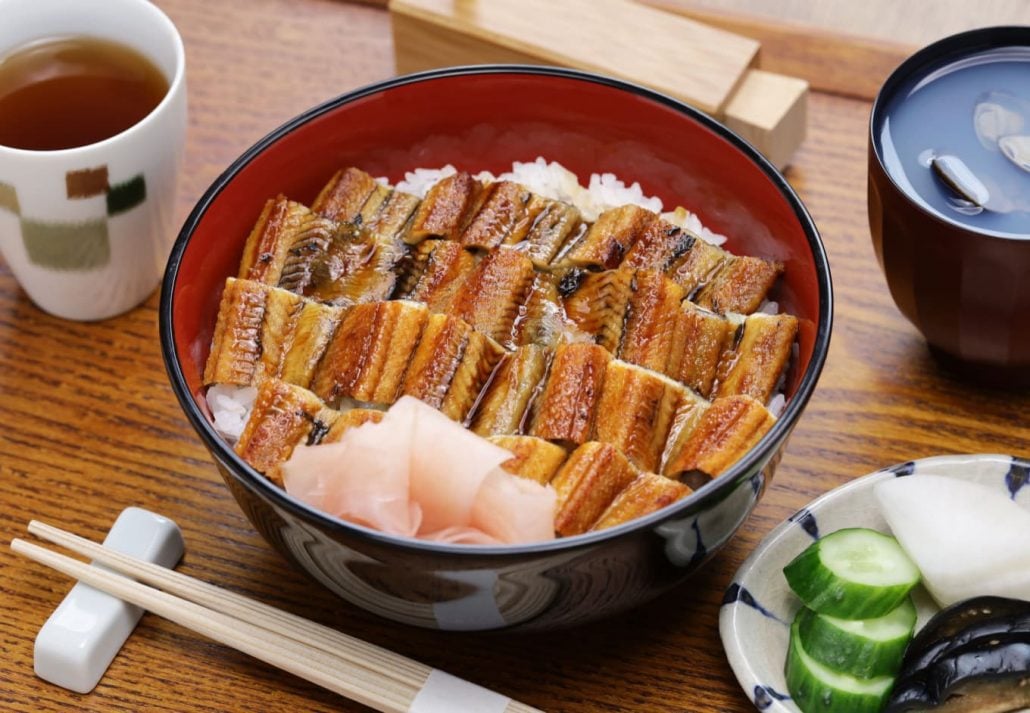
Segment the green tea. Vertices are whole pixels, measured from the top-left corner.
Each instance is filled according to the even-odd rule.
[[[59,37],[34,42],[17,49],[0,59],[0,145],[21,149],[46,151],[71,148],[96,143],[120,133],[141,121],[159,104],[169,89],[168,81],[157,67],[138,51],[120,44],[92,37]]]

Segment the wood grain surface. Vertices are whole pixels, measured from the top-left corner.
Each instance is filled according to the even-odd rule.
[[[11,553],[5,545],[35,517],[99,540],[124,506],[139,505],[171,517],[182,526],[188,549],[180,570],[319,621],[551,711],[749,711],[752,705],[732,677],[717,633],[719,600],[735,569],[773,526],[817,495],[886,464],[943,453],[990,452],[1029,454],[1030,393],[980,389],[941,369],[890,300],[871,247],[864,206],[868,103],[817,93],[810,98],[810,134],[787,175],[812,211],[828,247],[838,303],[832,347],[821,382],[786,450],[775,481],[738,535],[697,577],[654,603],[608,621],[569,632],[518,636],[437,633],[386,622],[342,602],[289,567],[258,537],[232,500],[170,391],[159,354],[156,295],[125,316],[94,324],[69,323],[47,316],[30,303],[5,265],[0,265],[0,538],[0,705],[3,711],[340,711],[361,707],[147,614],[94,692],[85,696],[68,693],[33,676],[33,638],[71,583]],[[319,101],[393,73],[388,15],[378,8],[318,0],[158,0],[185,35],[189,68],[190,130],[179,208],[181,217],[222,169],[246,147],[283,121]]]

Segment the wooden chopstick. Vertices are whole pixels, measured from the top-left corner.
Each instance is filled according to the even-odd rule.
[[[371,667],[377,676],[385,676],[402,682],[411,680],[424,681],[431,671],[431,667],[309,620],[158,565],[126,555],[76,535],[38,521],[31,521],[27,529],[30,533],[84,556],[139,581],[227,615],[247,621],[261,621],[266,626],[303,643],[307,643],[362,668]],[[372,678],[367,683],[377,686],[384,685],[383,681]]]
[[[117,552],[57,528],[33,520],[28,531],[115,570],[166,590],[162,591],[17,538],[10,544],[13,550],[119,598],[360,703],[386,713],[404,713],[412,710],[412,704],[435,669],[403,656],[278,609],[156,565]],[[509,700],[504,713],[530,713],[537,709]]]

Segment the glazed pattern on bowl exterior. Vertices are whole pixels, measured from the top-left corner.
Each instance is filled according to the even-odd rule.
[[[214,183],[189,217],[175,245],[165,278],[160,314],[163,352],[174,390],[240,506],[264,537],[292,562],[342,598],[391,619],[424,627],[457,630],[554,628],[590,621],[645,602],[682,581],[725,543],[751,512],[773,473],[785,443],[815,385],[828,349],[831,315],[831,284],[825,253],[811,218],[781,175],[755,151],[714,120],[678,102],[630,84],[570,70],[513,66],[451,68],[394,79],[339,97],[294,119],[251,148]],[[729,237],[728,250],[782,261],[786,272],[771,296],[800,320],[798,355],[786,379],[788,404],[778,423],[739,463],[689,497],[652,515],[603,531],[522,546],[472,548],[392,537],[318,512],[297,501],[245,464],[210,425],[201,382],[224,278],[236,273],[244,241],[266,198],[281,193],[301,202],[310,201],[333,172],[349,164],[397,182],[408,169],[454,164],[459,170],[503,172],[515,161],[530,161],[539,156],[560,162],[584,179],[594,172],[612,172],[628,182],[639,180],[646,194],[659,196],[667,206],[683,205],[696,211],[707,226]]]

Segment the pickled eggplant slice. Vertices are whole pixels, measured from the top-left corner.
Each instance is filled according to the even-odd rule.
[[[354,222],[361,209],[378,185],[372,176],[357,168],[350,167],[339,170],[322,189],[311,206],[312,211],[337,222]]]
[[[599,530],[615,526],[657,511],[689,495],[692,491],[686,484],[654,473],[642,473],[620,492],[590,529]]]
[[[352,223],[339,225],[326,249],[313,260],[310,266],[308,279],[300,285],[304,295],[318,301],[343,306],[384,300],[393,292],[396,280],[395,266],[404,254],[403,244],[396,240],[383,237]]]
[[[528,409],[533,398],[542,388],[542,382],[546,373],[552,352],[540,346],[526,345],[502,357],[500,362],[482,393],[481,399],[472,416],[470,429],[481,436],[518,434],[522,432]]]
[[[489,441],[512,452],[512,458],[501,465],[507,472],[544,484],[549,483],[568,456],[565,449],[548,441],[530,436],[505,435],[503,436],[489,436]]]
[[[721,314],[730,313],[750,314],[760,307],[778,277],[783,271],[782,263],[749,256],[732,256],[705,286],[699,290],[692,300],[702,307]]]
[[[445,177],[432,186],[419,206],[404,237],[405,242],[415,244],[427,238],[443,238],[449,240],[458,240],[466,227],[478,210],[483,196],[483,185],[468,173],[460,172],[453,175]]]
[[[336,227],[335,223],[311,211],[306,207],[281,195],[267,202],[245,244],[239,274],[240,279],[249,279],[271,285],[281,285],[292,292],[308,272],[311,261],[327,247]]]
[[[946,713],[1004,713],[1025,711],[1030,705],[1030,632],[1010,633],[975,638],[944,653],[924,668],[905,678],[898,680],[884,710],[885,713],[904,713],[910,711],[934,711]]]
[[[542,391],[534,404],[532,422],[529,434],[568,445],[577,445],[586,442],[592,434],[606,369],[611,357],[604,348],[591,344],[571,344],[559,347],[555,352],[547,379]]]
[[[301,309],[293,324],[291,333],[277,376],[282,381],[308,388],[313,378],[314,372],[345,312],[343,308],[323,304],[304,299]]]
[[[650,224],[659,219],[653,212],[635,205],[627,205],[603,212],[577,243],[572,246],[565,255],[559,257],[556,265],[571,267],[587,267],[604,270],[616,268],[620,265],[625,255]]]
[[[758,313],[747,316],[740,328],[740,336],[732,347],[721,356],[718,369],[718,385],[715,391],[716,397],[740,394],[749,396],[763,403],[768,402],[790,360],[798,329],[798,319],[788,314],[770,315]]]
[[[204,372],[204,385],[216,383],[243,386],[253,383],[262,351],[261,336],[265,313],[265,304],[270,288],[262,283],[229,277],[226,282],[221,298],[210,350]]]
[[[513,230],[520,229],[531,222],[530,207],[538,211],[542,208],[539,201],[532,202],[533,194],[522,185],[508,181],[499,181],[488,185],[484,190],[484,197],[480,208],[460,235],[459,242],[466,247],[490,250],[506,242],[517,242],[517,240],[507,241]]]
[[[432,312],[447,312],[455,295],[475,268],[476,261],[473,255],[456,242],[443,240],[426,240],[413,248],[399,263],[399,281],[395,293],[396,297],[426,303]]]
[[[651,471],[659,468],[663,449],[672,425],[677,406],[686,393],[685,387],[660,374],[620,360],[612,360],[607,364],[595,420],[594,439],[613,445],[638,468]]]
[[[935,614],[918,633],[907,649],[899,674],[899,679],[911,676],[928,666],[944,654],[977,638],[1005,635],[1011,633],[1030,634],[1030,602],[994,596],[973,598],[953,605]]]
[[[392,404],[397,398],[406,369],[428,318],[428,311],[424,305],[402,301],[392,301],[358,305],[347,311],[316,370],[312,382],[312,391],[329,405],[334,405],[345,399],[374,404]]]
[[[613,354],[618,351],[622,338],[626,312],[633,290],[634,271],[620,269],[583,274],[563,302],[564,310],[568,319],[582,332],[593,337],[594,342]]]
[[[710,397],[716,380],[719,365],[723,355],[733,344],[733,338],[737,328],[731,321],[720,315],[704,310],[689,302],[683,302],[673,332],[674,336],[667,373],[673,378],[677,379],[704,397]]]
[[[545,201],[545,204],[528,230],[524,239],[528,247],[527,255],[536,267],[542,269],[550,266],[566,245],[571,245],[581,238],[587,229],[579,210],[573,206],[559,201]]]
[[[698,423],[679,451],[671,455],[663,470],[665,475],[682,479],[696,472],[713,479],[726,470],[757,443],[775,424],[776,419],[762,404],[748,396],[731,396],[717,399],[705,410]]]
[[[267,379],[259,385],[255,404],[242,433],[235,447],[236,452],[251,466],[282,487],[279,466],[288,459],[298,444],[310,442],[316,443],[329,432],[338,414],[328,409],[320,399],[305,389],[273,379]]]
[[[500,248],[486,255],[464,281],[456,294],[448,311],[467,322],[477,331],[490,337],[508,348],[513,347],[512,340],[513,327],[532,285],[535,275],[532,264],[522,253],[510,248]]]
[[[623,333],[617,356],[626,361],[667,375],[677,335],[676,331],[681,313],[680,303],[686,295],[684,289],[659,272],[643,270],[635,272],[632,293],[629,300]]]
[[[585,532],[593,526],[619,493],[637,477],[638,472],[626,458],[615,448],[608,444],[591,441],[581,445],[573,451],[551,482],[558,494],[558,510],[555,520],[555,529],[561,536],[569,536]]]

